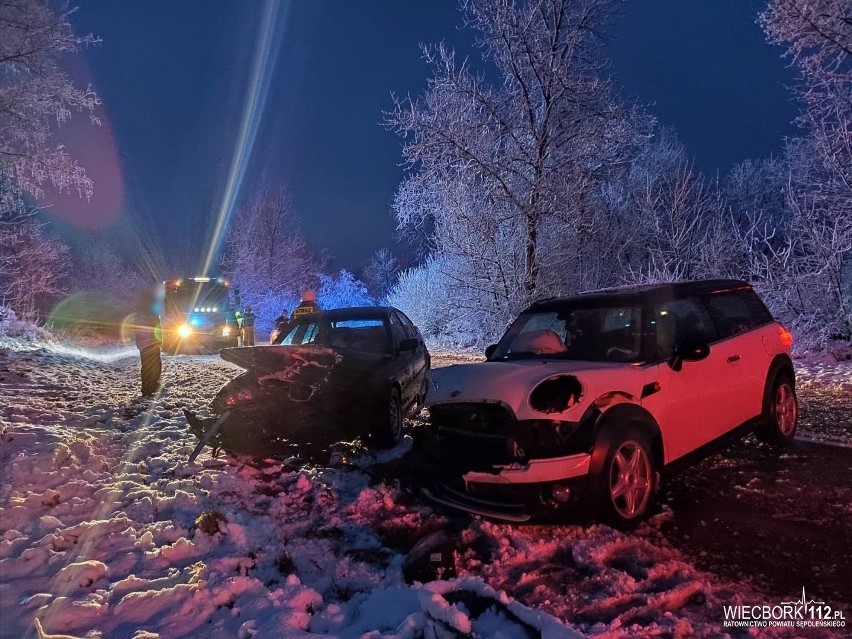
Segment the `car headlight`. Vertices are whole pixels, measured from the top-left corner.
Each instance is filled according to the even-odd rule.
[[[222,332],[222,336],[226,337],[230,335],[230,327],[227,327],[227,326],[223,328]]]
[[[178,335],[182,338],[187,338],[194,332],[191,326],[187,324],[183,324],[178,329]]]

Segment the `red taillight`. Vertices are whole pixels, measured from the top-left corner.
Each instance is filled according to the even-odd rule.
[[[242,403],[250,402],[252,399],[252,393],[247,390],[242,390],[228,396],[225,402],[227,406],[231,407]]]
[[[782,345],[786,347],[789,347],[793,345],[794,339],[792,332],[782,326],[778,330],[779,338]]]

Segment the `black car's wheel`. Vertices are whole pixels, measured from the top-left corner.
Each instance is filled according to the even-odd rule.
[[[792,441],[796,433],[798,418],[798,404],[793,376],[786,372],[780,372],[774,379],[768,387],[764,398],[763,423],[756,431],[758,438],[768,443],[777,444],[786,444]]]
[[[650,440],[644,430],[636,426],[629,426],[612,439],[606,438],[596,445],[606,447],[603,464],[592,479],[595,483],[598,513],[602,519],[618,527],[629,528],[635,525],[647,515],[652,505],[657,485],[658,471]]]
[[[379,423],[375,428],[373,432],[373,440],[379,447],[386,448],[392,448],[402,439],[403,423],[404,418],[403,414],[401,397],[398,389],[394,388],[390,392],[385,410],[385,414],[380,418]]]

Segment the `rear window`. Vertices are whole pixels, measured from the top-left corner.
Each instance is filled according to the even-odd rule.
[[[739,290],[708,294],[702,298],[722,339],[740,334],[771,322],[773,318],[757,294],[750,290]]]
[[[286,333],[279,337],[276,343],[283,345],[302,345],[315,344],[338,348],[352,349],[377,354],[390,354],[392,349],[386,322],[381,318],[354,318],[328,321],[321,319],[300,322],[289,326]]]
[[[328,334],[325,340],[328,345],[335,348],[345,348],[378,354],[387,354],[392,352],[391,345],[385,321],[381,318],[366,318],[364,319],[349,319],[332,321],[329,326]]]

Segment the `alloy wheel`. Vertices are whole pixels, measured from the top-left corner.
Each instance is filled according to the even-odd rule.
[[[400,403],[394,394],[389,401],[389,411],[388,415],[389,423],[389,433],[394,443],[398,442],[401,438],[403,418],[402,417]]]
[[[652,489],[652,475],[651,462],[644,448],[635,441],[630,440],[623,442],[614,455],[611,466],[609,482],[610,496],[613,506],[620,516],[626,519],[632,519],[644,512],[651,497]]]
[[[794,392],[789,383],[785,382],[778,386],[775,399],[775,418],[777,427],[780,433],[786,436],[791,435],[795,428],[797,419],[797,404]]]

